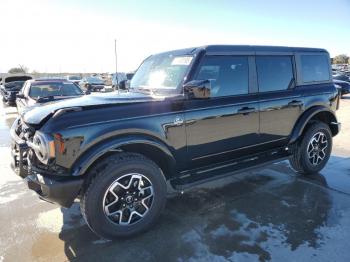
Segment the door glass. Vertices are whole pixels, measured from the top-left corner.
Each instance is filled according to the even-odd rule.
[[[206,56],[202,62],[196,75],[195,80],[210,80],[212,85],[211,96],[214,97],[232,96],[233,95],[248,94],[249,79],[248,62],[248,57],[240,56]]]
[[[292,83],[293,79],[293,71],[292,56],[257,56],[256,59],[257,72],[258,76],[259,92],[267,92],[272,91],[285,90],[289,88]]]

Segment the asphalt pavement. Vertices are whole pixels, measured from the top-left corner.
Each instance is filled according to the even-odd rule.
[[[317,175],[305,177],[296,174],[285,161],[252,171],[239,174],[200,186],[168,200],[165,210],[156,226],[152,230],[133,238],[114,241],[107,241],[99,238],[91,232],[81,216],[78,203],[67,209],[39,200],[37,196],[26,188],[25,183],[10,170],[10,142],[9,129],[16,116],[16,108],[0,105],[0,262],[9,261],[181,261],[350,261],[350,95],[342,99],[338,117],[342,124],[342,131],[334,140],[332,157],[323,171]]]

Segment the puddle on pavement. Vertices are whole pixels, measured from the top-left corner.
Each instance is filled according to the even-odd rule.
[[[85,224],[77,228],[68,228],[59,234],[60,239],[66,243],[64,249],[68,259],[79,257],[87,261],[93,261],[103,254],[103,258],[108,261],[129,259],[132,253],[134,261],[140,260],[147,261],[162,260],[165,256],[168,261],[180,261],[199,260],[215,261],[228,260],[251,261],[279,261],[293,255],[301,260],[307,256],[312,261],[319,261],[325,249],[334,258],[344,259],[349,254],[336,252],[334,248],[345,248],[348,235],[343,233],[339,228],[350,229],[350,220],[346,219],[350,214],[350,205],[347,196],[333,192],[318,186],[313,186],[294,177],[286,177],[275,170],[265,169],[257,173],[249,173],[223,187],[212,189],[204,188],[187,192],[180,196],[169,199],[166,209],[159,222],[152,230],[134,238],[124,240],[108,241],[101,240],[89,231]],[[81,219],[77,209],[72,214],[68,216],[66,224],[80,224]]]

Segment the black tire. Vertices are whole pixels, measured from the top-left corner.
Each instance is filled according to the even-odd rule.
[[[293,152],[291,157],[289,160],[290,164],[295,171],[299,173],[304,175],[317,173],[323,169],[327,163],[330,157],[332,148],[332,134],[330,129],[328,125],[322,122],[318,121],[313,121],[315,122],[310,123],[300,139],[294,144],[292,148]],[[327,146],[321,156],[325,156],[320,162],[316,164],[312,164],[313,159],[310,160],[307,150],[308,150],[309,144],[312,138],[319,133],[323,133],[327,141]]]
[[[108,239],[112,239],[120,237],[129,237],[140,233],[150,228],[160,215],[165,205],[167,188],[165,179],[161,170],[154,162],[139,154],[133,153],[120,153],[111,156],[103,160],[92,168],[88,175],[89,179],[84,186],[84,191],[80,202],[82,214],[91,230],[103,238]],[[104,208],[105,198],[110,187],[117,180],[134,173],[140,174],[147,178],[153,187],[153,192],[152,203],[144,217],[132,224],[126,225],[121,225],[111,220],[105,213]],[[122,198],[118,195],[117,205],[120,202]],[[130,182],[129,185],[134,184]]]

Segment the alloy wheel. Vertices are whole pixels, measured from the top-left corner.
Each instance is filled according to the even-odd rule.
[[[311,164],[315,166],[319,165],[325,158],[327,153],[326,154],[326,150],[328,146],[328,141],[326,135],[322,132],[316,132],[318,133],[314,134],[309,143],[307,149],[308,158]]]
[[[141,174],[135,173],[131,173],[122,176],[114,181],[107,190],[103,199],[103,207],[104,213],[109,220],[114,223],[120,225],[130,225],[138,222],[148,213],[153,204],[154,192],[152,184],[148,178]]]

